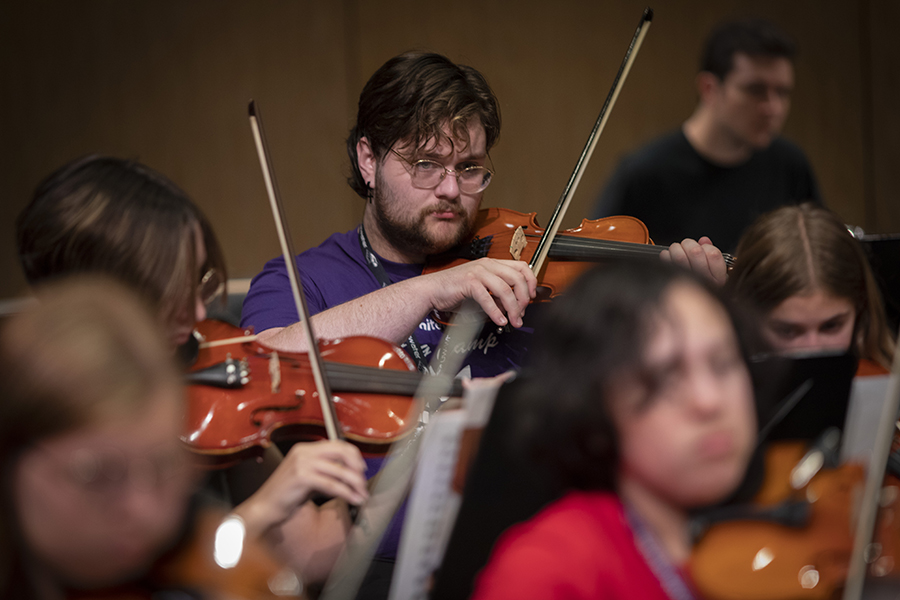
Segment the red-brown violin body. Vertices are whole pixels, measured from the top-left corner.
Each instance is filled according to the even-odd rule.
[[[324,438],[323,419],[307,355],[303,353],[276,352],[254,340],[201,349],[192,370],[198,370],[230,359],[244,362],[250,373],[247,384],[234,389],[197,385],[188,386],[188,401],[182,439],[190,449],[209,458],[213,463],[228,464],[244,458],[261,454],[275,439],[307,440]],[[401,349],[385,341],[367,337],[355,337],[333,341],[320,341],[320,351],[327,364],[335,395],[335,407],[345,437],[368,453],[385,452],[389,444],[405,435],[413,425],[408,419],[418,417],[408,414],[419,375],[413,364]],[[198,331],[207,340],[238,338],[245,334],[239,328],[217,321],[204,321],[198,325]],[[408,389],[402,394],[383,391],[395,389]]]
[[[582,273],[598,261],[620,256],[657,255],[664,248],[656,248],[651,244],[647,228],[640,220],[629,216],[618,216],[592,220],[583,220],[580,226],[560,232],[551,243],[549,258],[538,276],[539,286],[544,289],[540,299],[548,299],[557,295]],[[486,208],[479,211],[475,226],[475,237],[458,252],[452,252],[431,258],[424,272],[428,273],[452,267],[476,258],[513,259],[530,261],[540,238],[545,231],[536,222],[536,213],[527,214],[504,208]]]
[[[773,442],[766,454],[766,478],[754,501],[758,506],[773,506],[790,498],[805,499],[810,505],[809,521],[804,527],[791,527],[771,522],[736,520],[714,525],[695,546],[691,561],[692,578],[703,597],[712,600],[783,600],[832,598],[846,581],[854,539],[854,531],[865,479],[865,467],[857,463],[847,463],[833,469],[821,469],[805,486],[794,488],[791,483],[792,474],[807,449],[804,442]],[[870,557],[869,574],[880,577],[900,575],[900,481],[889,473],[884,479],[874,544],[879,550]],[[873,362],[861,360],[856,377],[887,375],[887,370]],[[893,451],[900,449],[900,441],[895,437]]]

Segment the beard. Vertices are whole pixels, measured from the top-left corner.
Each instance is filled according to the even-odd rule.
[[[421,209],[417,214],[403,214],[396,209],[398,203],[392,190],[376,174],[376,185],[373,198],[374,217],[382,233],[395,248],[406,253],[427,256],[444,252],[460,244],[473,234],[477,210],[469,216],[458,202],[442,201],[438,204]],[[449,212],[458,216],[455,230],[443,233],[430,231],[427,226],[427,217],[434,212]]]

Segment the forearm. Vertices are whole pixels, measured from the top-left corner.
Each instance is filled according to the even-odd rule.
[[[335,339],[355,335],[367,335],[387,340],[396,344],[402,344],[432,308],[430,296],[421,284],[423,278],[417,277],[383,288],[314,315],[311,321],[315,336],[320,339]],[[287,327],[270,329],[259,333],[260,341],[277,350],[294,351],[305,351],[307,347],[301,323],[296,323]]]

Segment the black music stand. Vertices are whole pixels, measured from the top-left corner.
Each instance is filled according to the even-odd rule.
[[[900,234],[877,234],[875,235],[863,235],[858,238],[864,249],[882,294],[891,331],[896,331],[900,325]]]
[[[482,434],[478,452],[468,474],[464,495],[452,534],[430,596],[431,600],[454,600],[471,597],[475,577],[488,560],[495,541],[510,525],[527,520],[549,503],[561,497],[565,491],[550,474],[522,456],[522,452],[516,445],[514,429],[518,391],[528,384],[522,376],[513,382],[503,385],[498,393],[490,419]]]
[[[828,428],[834,427],[843,431],[852,383],[857,367],[857,359],[849,353],[820,352],[814,353],[795,354],[791,356],[769,355],[752,359],[749,364],[756,397],[758,425],[767,441],[791,439],[814,440]],[[791,396],[796,393],[796,403],[790,406]],[[804,392],[804,384],[810,387]]]

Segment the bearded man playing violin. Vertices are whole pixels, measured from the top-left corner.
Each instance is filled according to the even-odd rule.
[[[325,242],[296,256],[316,337],[329,339],[365,334],[403,345],[421,370],[440,370],[440,361],[430,361],[444,329],[433,317],[434,311],[452,310],[468,297],[476,300],[490,320],[473,343],[450,351],[467,354],[462,374],[477,377],[492,376],[519,367],[532,333],[525,319],[526,308],[536,294],[539,282],[524,261],[482,258],[445,270],[423,275],[424,264],[429,257],[447,251],[472,236],[483,193],[494,177],[488,154],[500,134],[499,103],[482,74],[470,67],[456,64],[436,53],[406,53],[388,60],[369,80],[360,95],[357,121],[346,142],[352,170],[348,183],[366,203],[361,225],[349,232],[332,234]],[[253,326],[265,346],[292,351],[306,350],[283,258],[272,259],[254,279],[243,305],[242,327]],[[687,240],[664,251],[665,257],[722,282],[725,277],[725,264],[720,252],[706,238],[698,242]],[[378,581],[390,583],[390,570],[398,549],[403,509],[389,527],[363,588],[370,597],[387,596],[387,586],[380,590]],[[379,466],[370,462],[367,474],[373,475]],[[508,325],[513,328],[500,334],[496,328]]]
[[[526,308],[536,294],[538,282],[524,261],[483,258],[449,269],[425,275],[421,273],[427,257],[447,251],[472,236],[482,197],[493,176],[488,154],[500,134],[499,103],[482,75],[473,68],[456,64],[438,54],[408,53],[390,59],[370,79],[360,95],[357,122],[346,143],[353,170],[348,182],[356,193],[367,200],[361,226],[353,230],[332,235],[323,244],[296,257],[318,338],[336,338],[351,335],[370,335],[401,344],[424,370],[441,336],[442,328],[432,317],[433,311],[452,310],[468,297],[476,300],[493,324],[488,324],[473,344],[453,351],[469,353],[464,369],[470,376],[492,376],[519,365],[530,333],[524,319]],[[282,258],[271,260],[254,280],[243,307],[243,326],[254,326],[264,344],[280,349],[301,350],[305,347]],[[665,256],[723,282],[726,267],[719,251],[703,237],[699,243],[689,240],[673,245]],[[496,329],[508,324],[517,329],[501,334]]]

